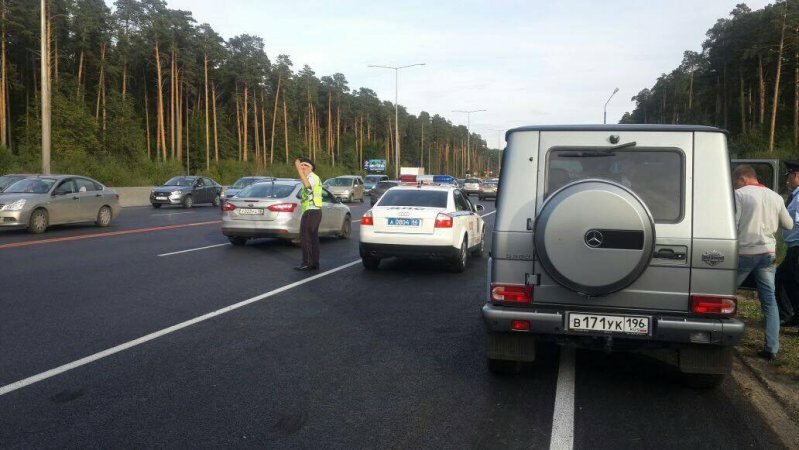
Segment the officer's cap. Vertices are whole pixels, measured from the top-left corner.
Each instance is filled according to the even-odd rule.
[[[784,162],[786,167],[786,171],[785,174],[787,175],[795,172],[799,172],[799,160],[785,160]]]

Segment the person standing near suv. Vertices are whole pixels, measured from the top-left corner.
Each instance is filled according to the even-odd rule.
[[[799,221],[799,165],[799,161],[785,161],[787,169],[786,176],[786,185],[791,192],[786,203],[788,212],[794,223],[794,229],[783,231],[783,239],[788,247],[785,257],[776,270],[776,288],[779,301],[780,311],[783,321],[782,326],[799,326],[799,229],[796,225]]]
[[[793,228],[793,221],[784,205],[782,197],[758,182],[756,173],[751,166],[741,165],[735,169],[732,176],[735,187],[735,215],[739,247],[737,285],[740,286],[749,275],[753,272],[757,285],[758,294],[765,323],[765,342],[764,349],[758,352],[759,356],[768,360],[775,360],[779,349],[779,332],[780,322],[775,293],[775,270],[774,265],[776,245],[775,234],[779,227],[789,230]]]
[[[313,172],[315,165],[311,159],[302,157],[295,160],[295,165],[303,186],[301,190],[301,206],[302,212],[300,228],[300,235],[303,258],[302,264],[294,269],[301,271],[313,271],[319,269],[319,241],[318,232],[322,217],[322,186],[320,178]]]

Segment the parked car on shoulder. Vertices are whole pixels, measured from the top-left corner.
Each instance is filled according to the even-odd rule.
[[[479,178],[466,178],[464,181],[463,193],[468,196],[476,194],[479,195],[481,190],[482,182]]]
[[[326,180],[323,184],[334,197],[349,204],[356,200],[363,202],[364,200],[364,180],[359,176],[340,176]]]
[[[382,181],[378,182],[376,186],[369,192],[370,202],[371,206],[374,206],[375,204],[382,196],[387,190],[391,188],[399,185],[398,181],[390,181]]]
[[[87,222],[95,222],[97,226],[106,227],[121,211],[118,194],[95,180],[86,177],[70,175],[42,175],[22,179],[9,186],[0,196],[0,227],[11,228],[27,228],[30,233],[43,233],[51,225],[67,224]]]
[[[233,197],[246,187],[252,184],[259,182],[275,180],[277,178],[265,176],[246,176],[238,179],[232,185],[228,187],[223,189],[221,195],[223,200],[225,200]]]
[[[159,208],[163,205],[179,205],[185,208],[190,208],[195,204],[211,204],[215,206],[219,206],[221,202],[221,196],[222,186],[210,178],[199,176],[176,176],[167,181],[164,185],[153,188],[150,195],[150,202],[154,208]]]
[[[235,245],[244,245],[251,238],[276,238],[294,241],[300,238],[301,202],[301,183],[295,180],[287,181],[261,182],[253,184],[245,188],[236,196],[226,201],[223,206],[222,225],[222,233]],[[327,190],[323,189],[322,218],[319,229],[319,236],[333,236],[348,240],[351,234],[351,214],[350,209],[332,196]]]
[[[7,188],[18,181],[22,180],[29,177],[37,176],[33,174],[8,174],[6,175],[0,176],[0,194]]]
[[[378,182],[384,181],[388,181],[389,177],[386,175],[367,175],[364,179],[364,192],[367,196],[372,189],[376,186]]]
[[[382,259],[392,257],[420,258],[442,260],[447,263],[453,272],[465,271],[468,255],[481,256],[483,252],[485,233],[485,224],[478,212],[483,210],[483,205],[473,205],[461,191],[453,186],[397,186],[389,189],[371,210],[366,212],[361,219],[359,250],[363,265],[368,271],[377,269]]]
[[[498,198],[486,303],[482,310],[487,332],[487,353],[489,370],[500,373],[517,372],[520,363],[536,360],[536,343],[552,342],[607,351],[643,351],[675,364],[689,386],[717,387],[732,368],[733,348],[743,335],[745,326],[737,317],[736,277],[738,257],[734,199],[726,132],[714,127],[685,125],[590,125],[586,126],[532,126],[509,130],[501,177],[503,195]]]

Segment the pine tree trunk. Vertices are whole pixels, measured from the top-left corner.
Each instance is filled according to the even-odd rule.
[[[7,87],[6,56],[6,1],[2,0],[0,15],[0,143],[8,152],[12,152],[7,137],[7,128],[9,121],[6,113],[8,109],[7,104]]]
[[[183,161],[183,136],[182,132],[183,128],[183,99],[184,95],[183,90],[183,83],[180,79],[180,74],[178,69],[176,67],[175,80],[176,94],[175,109],[175,128],[176,146],[174,150],[173,158],[175,158],[179,161]]]
[[[340,141],[340,102],[337,101],[337,105],[336,126],[336,148],[335,150],[340,161],[341,156]]]
[[[280,73],[276,90],[275,95],[271,133],[270,142],[270,165],[274,164],[274,141],[276,122],[276,118],[281,85],[282,79],[282,73]]]
[[[328,113],[327,136],[327,148],[328,152],[331,156],[332,160],[332,164],[335,168],[335,156],[333,146],[332,123],[332,93],[328,91]]]
[[[765,84],[763,76],[762,56],[758,54],[758,73],[759,113],[759,125],[762,127],[765,123],[765,99],[766,93]]]
[[[263,164],[266,168],[267,162],[267,150],[266,139],[265,116],[265,89],[261,89],[261,140],[262,156]]]
[[[175,70],[175,65],[174,42],[170,58],[170,155],[173,160],[176,155],[175,143],[176,144],[175,128],[177,120],[175,115],[177,107],[177,88]]]
[[[739,69],[739,77],[740,89],[739,94],[741,122],[741,133],[746,135],[746,116],[745,93],[745,89],[744,82],[743,73],[742,69]]]
[[[243,122],[242,124],[243,154],[243,161],[248,162],[248,96],[248,84],[246,81],[244,85],[243,114],[242,115]]]
[[[238,149],[238,160],[241,161],[242,159],[242,130],[240,118],[240,102],[238,94],[238,90],[236,93],[236,123],[237,127]]]
[[[122,100],[124,104],[124,102],[126,98],[127,80],[127,60],[125,59],[123,60],[122,69]]]
[[[205,130],[206,152],[206,170],[210,170],[210,125],[208,92],[208,58],[207,53],[204,53],[204,90],[205,98],[204,96],[205,118]]]
[[[287,165],[289,162],[289,149],[288,126],[288,120],[285,94],[284,92],[283,99],[283,103],[284,125],[285,149],[285,161]]]
[[[144,106],[145,114],[146,136],[146,143],[147,149],[148,161],[151,160],[150,124],[149,120],[148,97],[147,91],[146,76],[144,79]]]
[[[253,111],[253,124],[255,155],[256,165],[260,165],[261,158],[260,151],[260,137],[259,133],[258,112],[257,95],[254,93],[252,97]]]
[[[799,146],[799,51],[796,51],[794,55],[794,94],[793,129],[793,141],[794,147]],[[799,28],[794,31],[799,35]]]
[[[185,137],[186,141],[186,157],[187,173],[191,173],[190,156],[190,125],[189,106],[188,83],[185,83],[185,86],[181,89],[182,93],[182,97],[185,97],[185,125],[186,133]]]
[[[768,149],[770,153],[774,151],[774,144],[776,124],[776,118],[779,95],[779,89],[781,74],[781,69],[784,46],[784,42],[787,16],[787,3],[786,3],[783,17],[780,40],[778,49],[777,64],[773,100],[770,129],[769,138],[769,145]]]
[[[160,62],[160,57],[159,44],[156,40],[155,45],[156,62],[157,72],[157,88],[158,96],[157,114],[158,130],[160,136],[157,142],[157,146],[162,156],[162,160],[166,161],[167,155],[165,133],[164,107],[162,83],[162,72]]]
[[[218,164],[219,162],[218,133],[217,130],[217,123],[216,100],[215,84],[212,81],[212,105],[213,115],[214,137],[214,145],[215,163]]]
[[[76,96],[79,96],[82,83],[83,68],[84,60],[84,52],[81,48],[79,59],[78,70],[77,81]],[[158,44],[156,41],[156,50],[158,46]]]

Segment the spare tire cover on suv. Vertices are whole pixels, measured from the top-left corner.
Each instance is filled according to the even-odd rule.
[[[652,255],[655,239],[654,221],[648,209],[640,198],[624,186],[607,180],[595,179],[586,179],[569,184],[553,194],[544,202],[535,224],[534,242],[538,258],[545,271],[559,284],[571,290],[592,296],[604,295],[624,289],[635,281],[647,267]]]

